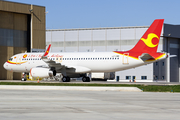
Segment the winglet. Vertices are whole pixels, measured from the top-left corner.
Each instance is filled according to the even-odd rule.
[[[46,51],[43,56],[44,57],[48,55],[51,45],[50,43],[48,47],[46,50]]]

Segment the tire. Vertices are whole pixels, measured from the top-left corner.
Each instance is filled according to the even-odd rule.
[[[65,77],[63,77],[62,80],[63,82],[67,82],[67,78]]]
[[[90,82],[90,78],[88,76],[87,78],[87,82]]]
[[[21,81],[26,81],[26,79],[24,78],[22,78]]]
[[[70,82],[70,77],[67,77],[67,82]]]
[[[83,77],[82,80],[84,82],[86,82],[86,77]]]
[[[70,77],[63,77],[62,80],[64,82],[70,82]]]
[[[90,82],[90,78],[88,77],[83,77],[82,80],[84,82]]]

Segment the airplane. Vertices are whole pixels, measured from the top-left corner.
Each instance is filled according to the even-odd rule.
[[[59,73],[63,74],[62,81],[65,82],[70,82],[70,78],[75,78],[82,77],[82,82],[90,82],[90,77],[91,72],[112,72],[124,70],[148,64],[165,59],[169,56],[164,52],[157,52],[159,41],[164,19],[156,19],[151,25],[138,42],[131,50],[125,51],[102,52],[71,52],[49,53],[50,48],[51,44],[48,46],[47,50],[43,53],[23,53],[17,54],[13,56],[3,65],[5,69],[15,72],[20,72],[29,73],[34,78],[41,78],[52,77]]]

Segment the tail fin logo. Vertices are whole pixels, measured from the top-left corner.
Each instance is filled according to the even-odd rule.
[[[159,44],[157,43],[158,44],[153,44],[152,41],[153,38],[158,38],[159,40],[159,38],[156,34],[152,33],[149,33],[147,39],[141,38],[141,39],[148,47],[153,48],[157,46]]]

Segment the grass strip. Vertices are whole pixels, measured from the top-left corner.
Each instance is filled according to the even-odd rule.
[[[0,85],[31,85],[46,86],[88,86],[109,87],[137,87],[145,92],[180,92],[180,85],[143,85],[127,84],[106,84],[90,83],[38,83],[22,82],[0,82]]]

